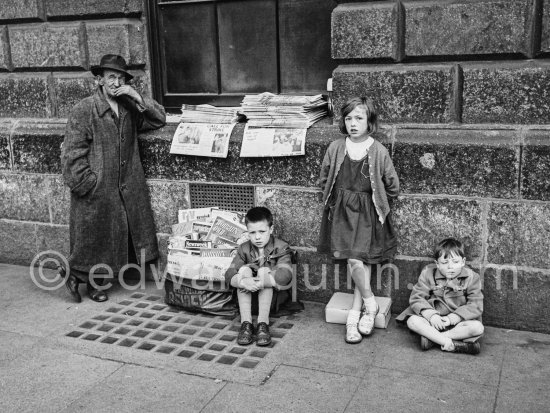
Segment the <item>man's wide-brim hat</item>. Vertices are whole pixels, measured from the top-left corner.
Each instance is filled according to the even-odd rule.
[[[127,71],[127,66],[126,62],[122,56],[111,54],[107,54],[102,57],[99,65],[93,66],[91,67],[91,71],[93,75],[101,75],[104,69],[109,69],[121,72],[125,74],[128,81],[134,77]]]

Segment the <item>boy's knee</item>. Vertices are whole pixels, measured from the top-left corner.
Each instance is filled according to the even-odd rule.
[[[417,331],[424,323],[425,325],[424,320],[422,317],[415,315],[411,315],[407,320],[407,324],[408,328],[414,331]]]
[[[472,336],[479,336],[483,334],[484,332],[484,327],[483,325],[480,321],[476,320],[475,320],[471,323],[470,328],[470,332]]]

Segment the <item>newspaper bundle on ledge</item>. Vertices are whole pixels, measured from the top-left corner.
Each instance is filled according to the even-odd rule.
[[[276,128],[261,128],[253,127],[247,124],[244,129],[240,157],[268,157],[305,155],[305,145],[306,129]]]
[[[178,223],[172,226],[173,235],[169,239],[167,265],[166,272],[168,277],[175,281],[179,278],[188,280],[223,281],[225,272],[230,266],[239,244],[247,240],[248,236],[244,222],[244,214],[236,212],[222,210],[212,207],[180,210],[178,214]]]
[[[180,121],[184,123],[204,123],[209,124],[216,123],[214,124],[223,123],[236,123],[239,119],[238,110],[241,108],[229,107],[217,107],[205,104],[197,105],[183,104],[181,109],[182,113]]]
[[[215,157],[226,158],[228,153],[229,141],[235,123],[180,123],[177,128],[173,137],[170,152],[172,154],[179,154],[199,156]]]
[[[307,96],[275,95],[265,91],[264,93],[252,95],[245,95],[241,104],[241,111],[246,117],[250,126],[267,128],[271,127],[276,128],[308,128],[317,121],[328,115],[328,106],[322,95]]]

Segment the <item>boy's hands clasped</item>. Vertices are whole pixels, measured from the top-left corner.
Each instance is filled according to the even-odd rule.
[[[461,317],[453,313],[446,316],[441,316],[438,314],[434,314],[429,320],[430,324],[439,331],[440,331],[452,325],[456,325],[461,321]]]
[[[247,292],[254,292],[259,290],[263,287],[260,281],[260,280],[252,278],[253,277],[246,277],[241,279],[239,287],[243,290]]]
[[[444,329],[450,325],[450,321],[449,321],[448,317],[442,317],[438,314],[434,314],[434,315],[430,317],[429,321],[431,325],[439,331],[443,330]]]

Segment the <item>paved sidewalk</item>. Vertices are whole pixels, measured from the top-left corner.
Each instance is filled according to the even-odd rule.
[[[150,281],[143,288],[129,291],[116,284],[107,303],[93,303],[83,294],[83,302],[77,305],[71,301],[64,288],[45,292],[32,281],[27,267],[0,264],[0,412],[154,412],[240,412],[245,411],[318,412],[548,412],[550,400],[550,335],[493,328],[488,328],[482,342],[482,353],[477,356],[444,353],[437,349],[421,352],[417,338],[392,320],[387,330],[376,330],[374,335],[357,345],[344,344],[344,326],[324,323],[324,305],[306,302],[306,310],[298,315],[273,320],[274,344],[271,348],[241,347],[235,343],[239,320],[192,314],[176,310],[163,303],[164,291]]]

